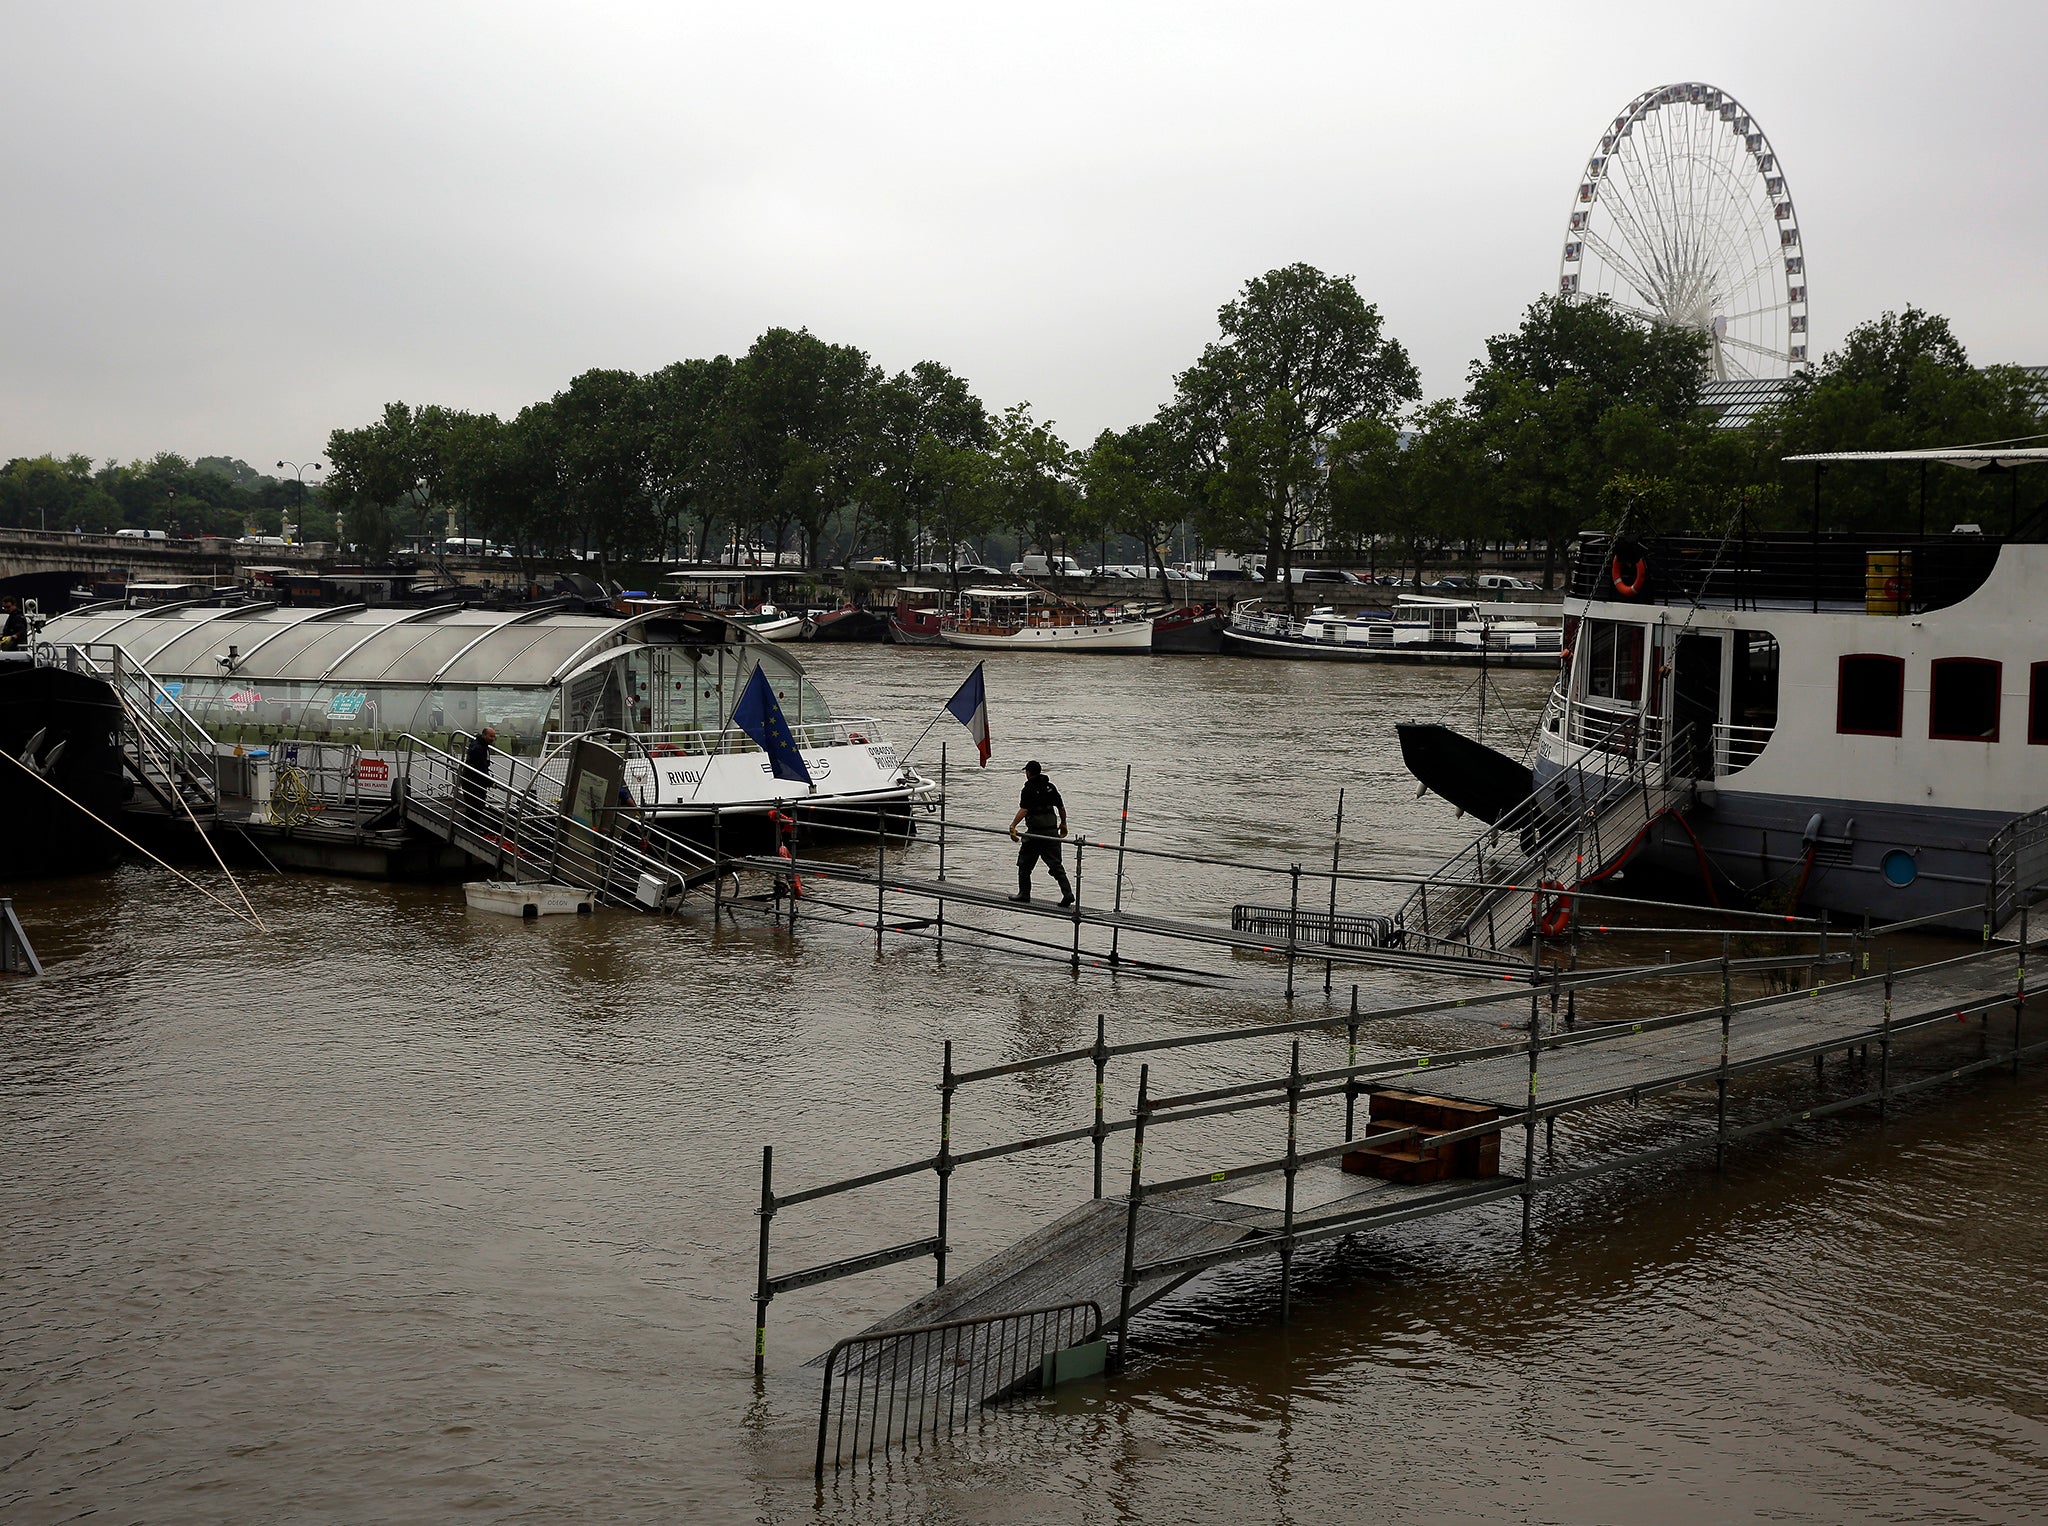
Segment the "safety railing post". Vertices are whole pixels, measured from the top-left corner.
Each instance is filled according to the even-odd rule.
[[[1081,899],[1083,883],[1082,877],[1085,842],[1081,834],[1077,833],[1074,840],[1075,858],[1073,885],[1071,968],[1077,974],[1080,963],[1080,945],[1082,921],[1082,908]]]
[[[1360,1023],[1358,1000],[1358,986],[1354,984],[1351,991],[1350,1013],[1347,1022],[1346,1078],[1345,1089],[1345,1140],[1356,1138],[1354,1123],[1356,1102],[1359,1093],[1359,1085],[1355,1072],[1357,1064],[1357,1040]]]
[[[714,919],[715,925],[723,908],[724,858],[722,850],[721,821],[721,807],[715,803],[712,808],[712,849],[716,867],[713,880],[714,892]]]
[[[1732,1021],[1732,977],[1730,963],[1730,939],[1724,934],[1722,941],[1720,1023],[1721,1030],[1719,1066],[1716,1084],[1716,1171],[1725,1169],[1727,1141],[1727,1109],[1729,1082],[1729,1052]]]
[[[1121,912],[1121,900],[1125,874],[1125,861],[1132,776],[1132,766],[1127,764],[1119,822],[1119,833],[1113,902],[1113,911],[1119,919]],[[1112,966],[1118,965],[1120,958],[1120,923],[1113,924],[1110,959]]]
[[[883,953],[883,926],[885,911],[884,901],[886,864],[885,855],[885,838],[881,816],[877,812],[875,829],[877,852],[876,877],[875,945],[877,957]]]
[[[950,1176],[953,1170],[950,1146],[951,1122],[956,1085],[952,1063],[953,1045],[951,1039],[944,1042],[941,1090],[941,1135],[934,1167],[937,1174],[937,1236],[935,1250],[936,1286],[944,1287],[946,1276]]]
[[[940,791],[938,821],[938,858],[937,879],[942,886],[946,878],[947,832],[947,793],[948,771],[947,744],[942,740],[940,768]],[[936,927],[936,956],[942,960],[945,940],[945,898],[942,891],[937,898]]]
[[[1140,1205],[1142,1200],[1142,1154],[1146,1124],[1149,1111],[1149,1065],[1143,1065],[1141,1069],[1133,1127],[1133,1140],[1119,1314],[1117,1359],[1120,1366],[1127,1362],[1130,1346],[1130,1322],[1135,1290],[1135,1269]]]
[[[1335,919],[1337,906],[1338,875],[1344,814],[1345,790],[1341,787],[1337,800],[1335,825],[1333,833],[1328,902],[1328,923],[1325,936],[1325,943],[1334,944],[1336,931]],[[1331,995],[1333,985],[1333,961],[1325,959],[1325,996]]]
[[[1301,872],[1301,865],[1297,862],[1290,867],[1290,907],[1288,923],[1287,970],[1285,998],[1290,1002],[1294,999],[1296,948],[1298,941],[1298,924]]]
[[[2015,1077],[2019,1074],[2021,1063],[2022,1021],[2026,996],[2025,970],[2029,935],[2029,909],[2026,899],[2022,895],[2019,911],[2019,937],[2016,976],[2016,991],[2013,1022],[2013,1048],[2012,1067]]]
[[[1891,1044],[1890,1034],[1893,1010],[1894,986],[1894,953],[1888,946],[1883,981],[1883,1005],[1879,1045],[1879,1076],[1878,1107],[1880,1120],[1885,1119],[1888,1113],[1889,1091],[1889,1059]]]
[[[1282,1243],[1280,1248],[1281,1268],[1281,1321],[1286,1323],[1291,1313],[1291,1271],[1294,1248],[1296,1181],[1299,1163],[1297,1150],[1299,1105],[1301,1088],[1300,1044],[1298,1039],[1292,1042],[1287,1098],[1287,1139],[1284,1170],[1285,1188]]]
[[[765,1333],[768,1308],[772,1298],[768,1272],[772,1218],[775,1212],[775,1200],[772,1188],[772,1146],[763,1146],[759,1217],[759,1239],[757,1273],[754,1371],[757,1378],[765,1372]]]
[[[1096,1042],[1092,1054],[1095,1074],[1094,1083],[1094,1116],[1091,1136],[1093,1159],[1093,1198],[1100,1200],[1103,1192],[1103,1151],[1108,1132],[1105,1115],[1105,1082],[1106,1068],[1110,1055],[1106,1039],[1106,1017],[1098,1013]]]
[[[1542,964],[1541,966],[1542,933],[1539,926],[1532,935],[1532,964],[1530,1004],[1528,1022],[1528,1094],[1524,1122],[1525,1133],[1524,1174],[1521,1196],[1522,1208],[1522,1236],[1526,1245],[1533,1233],[1532,1217],[1534,1196],[1539,1053],[1540,1043]]]

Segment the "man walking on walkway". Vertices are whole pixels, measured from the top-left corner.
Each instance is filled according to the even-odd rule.
[[[1035,760],[1025,764],[1026,781],[1021,794],[1019,807],[1008,829],[1012,840],[1019,840],[1019,823],[1025,827],[1018,863],[1019,893],[1010,899],[1019,903],[1030,903],[1030,872],[1035,861],[1042,859],[1062,893],[1059,905],[1073,905],[1075,896],[1061,859],[1061,841],[1069,830],[1062,796]]]

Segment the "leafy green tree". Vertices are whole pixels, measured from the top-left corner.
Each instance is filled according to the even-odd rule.
[[[678,361],[649,376],[652,400],[651,483],[657,512],[667,531],[664,538],[679,554],[685,543],[684,525],[695,525],[696,560],[704,559],[713,534],[733,506],[738,469],[727,405],[736,365],[728,356]]]
[[[1401,407],[1420,398],[1420,378],[1401,343],[1387,336],[1377,307],[1364,301],[1352,281],[1298,263],[1255,278],[1217,314],[1222,337],[1206,347],[1196,364],[1178,378],[1170,417],[1183,444],[1205,479],[1210,541],[1248,547],[1254,529],[1262,532],[1270,575],[1287,580],[1298,537],[1325,509],[1323,464],[1326,444],[1346,423],[1364,416],[1391,422]]]
[[[1078,472],[1088,501],[1108,530],[1134,538],[1142,547],[1147,569],[1165,572],[1161,550],[1174,528],[1189,520],[1194,509],[1185,457],[1167,415],[1120,431],[1104,430],[1081,459]]]
[[[102,528],[119,521],[120,510],[96,480],[91,458],[76,454],[60,458],[48,455],[10,460],[0,475],[0,526],[43,529]]]
[[[723,425],[733,458],[729,482],[735,522],[764,528],[780,552],[791,525],[801,530],[804,559],[815,562],[827,521],[852,499],[872,467],[871,407],[881,374],[856,347],[830,344],[804,329],[773,328],[764,333],[734,367]]]
[[[1075,455],[1050,425],[1033,419],[1029,403],[1020,402],[1002,413],[993,426],[992,479],[1002,517],[1020,531],[1020,543],[1035,545],[1048,555],[1061,555],[1075,529],[1081,498],[1075,475]]]
[[[2016,367],[1975,368],[1945,318],[1910,307],[1857,326],[1814,372],[1797,379],[1791,396],[1775,414],[1752,429],[1767,442],[1760,454],[1781,456],[1810,453],[1934,448],[2027,438],[2048,428],[2048,410],[2035,379]],[[1940,527],[1963,521],[2002,525],[2011,508],[2013,483],[1958,470],[1863,466],[1829,471],[1822,496],[1824,523],[1835,528],[1905,531],[1919,524],[1924,483],[1927,523]],[[1795,527],[1811,511],[1812,467],[1776,464],[1761,477],[1781,488],[1779,523]]]
[[[345,501],[359,499],[385,511],[386,516],[410,515],[414,537],[425,543],[439,538],[441,524],[452,504],[446,478],[463,414],[433,404],[414,408],[401,401],[388,404],[377,422],[357,429],[332,431],[328,441],[329,485]],[[355,527],[368,530],[371,523],[358,512]]]
[[[939,362],[925,361],[875,386],[868,421],[873,435],[872,474],[861,501],[885,531],[892,554],[917,562],[927,556],[926,529],[938,527],[940,497],[948,483],[927,469],[943,462],[964,470],[947,452],[984,449],[992,437],[987,412],[966,381]]]
[[[1561,549],[1599,503],[1603,486],[1619,465],[1639,462],[1653,447],[1644,430],[1679,429],[1695,415],[1707,373],[1708,339],[1697,331],[1634,321],[1603,300],[1577,301],[1551,296],[1532,303],[1517,331],[1489,339],[1486,360],[1473,362],[1463,410],[1478,423],[1484,451],[1495,467],[1500,505],[1511,533],[1541,541],[1545,548],[1544,582],[1550,586]],[[1610,449],[1629,453],[1619,464]],[[1611,409],[1628,410],[1608,421]]]

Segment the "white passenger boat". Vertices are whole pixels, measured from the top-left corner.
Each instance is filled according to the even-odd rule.
[[[736,569],[695,569],[670,574],[670,579],[678,584],[678,598],[750,628],[754,633],[770,641],[793,642],[802,638],[806,620],[804,612],[791,610],[776,602],[793,575],[783,572]]]
[[[2048,623],[2040,616],[2048,566],[2038,517],[2009,540],[1977,533],[1667,536],[1617,544],[1605,535],[1583,535],[1575,548],[1566,604],[1568,658],[1536,737],[1534,785],[1637,765],[1694,786],[1684,822],[1657,822],[1644,849],[1649,863],[1698,883],[1703,852],[1722,893],[1889,922],[1968,907],[1949,922],[1975,930],[1989,905],[2048,872]],[[1826,463],[1899,460],[1971,467],[2048,464],[2048,450],[1975,450],[1827,457]]]
[[[1044,652],[1150,652],[1153,626],[1150,619],[1111,615],[1051,601],[1034,589],[976,588],[963,591],[958,610],[941,622],[940,635],[948,645],[978,649]]]
[[[167,721],[207,737],[228,772],[249,775],[246,796],[269,799],[268,780],[289,767],[328,775],[323,793],[368,808],[389,797],[413,749],[458,755],[486,724],[496,729],[501,775],[529,765],[560,785],[574,740],[597,733],[623,755],[635,806],[668,828],[765,818],[778,803],[802,812],[822,830],[837,825],[871,836],[874,811],[899,816],[936,793],[929,781],[901,763],[876,720],[838,715],[791,650],[765,641],[744,623],[678,605],[650,605],[623,619],[538,608],[518,613],[452,605],[417,609],[353,605],[306,608],[250,604],[88,609],[48,620],[40,646],[117,656],[126,671],[150,675],[153,703]],[[735,704],[755,669],[764,670],[815,786],[773,778],[766,755],[729,721]]]
[[[1403,595],[1391,610],[1343,615],[1326,606],[1297,620],[1257,599],[1239,601],[1222,636],[1222,651],[1233,655],[1311,660],[1433,664],[1556,667],[1560,660],[1563,627],[1555,621],[1531,617],[1514,607],[1419,595]]]

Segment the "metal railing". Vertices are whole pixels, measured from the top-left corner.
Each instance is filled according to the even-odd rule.
[[[749,736],[737,729],[674,728],[630,733],[636,745],[657,756],[710,756],[758,752],[762,749]],[[881,744],[882,733],[877,721],[866,717],[847,717],[825,722],[791,723],[789,729],[799,748],[825,748]],[[542,753],[551,756],[587,732],[552,732],[544,735]]]
[[[559,801],[560,781],[533,764],[492,749],[490,775],[472,768],[462,759],[408,734],[395,797],[407,822],[520,879],[555,879],[587,889],[611,905],[656,910],[682,891],[716,876],[719,862],[711,853],[655,827],[635,810],[620,808],[611,813],[608,833],[563,816]]]
[[[114,643],[58,644],[43,643],[36,650],[37,665],[59,667],[101,679],[118,695],[127,721],[130,764],[137,777],[170,809],[177,805],[172,795],[183,793],[188,805],[209,810],[217,805],[221,793],[217,744],[212,736],[152,674]]]
[[[1683,803],[1692,786],[1665,767],[1666,750],[1660,746],[1647,756],[1601,751],[1597,770],[1582,756],[1483,831],[1414,890],[1394,918],[1403,946],[1492,955],[1525,939],[1540,912],[1536,902],[1551,890],[1571,906],[1570,891],[1632,847],[1654,819]],[[1667,756],[1684,758],[1691,737],[1690,728],[1678,730]]]
[[[1990,878],[1987,936],[2004,926],[2014,915],[2038,901],[2048,889],[2048,806],[2014,818],[1992,836],[1989,846]]]
[[[953,1434],[987,1404],[1039,1384],[1059,1353],[1101,1339],[1104,1318],[1098,1302],[1086,1300],[858,1335],[838,1342],[825,1359],[814,1470],[823,1479],[829,1439],[834,1472],[847,1460]]]
[[[1726,776],[1747,767],[1758,758],[1774,734],[1775,726],[1752,726],[1718,723],[1712,728],[1713,766],[1716,777]]]

